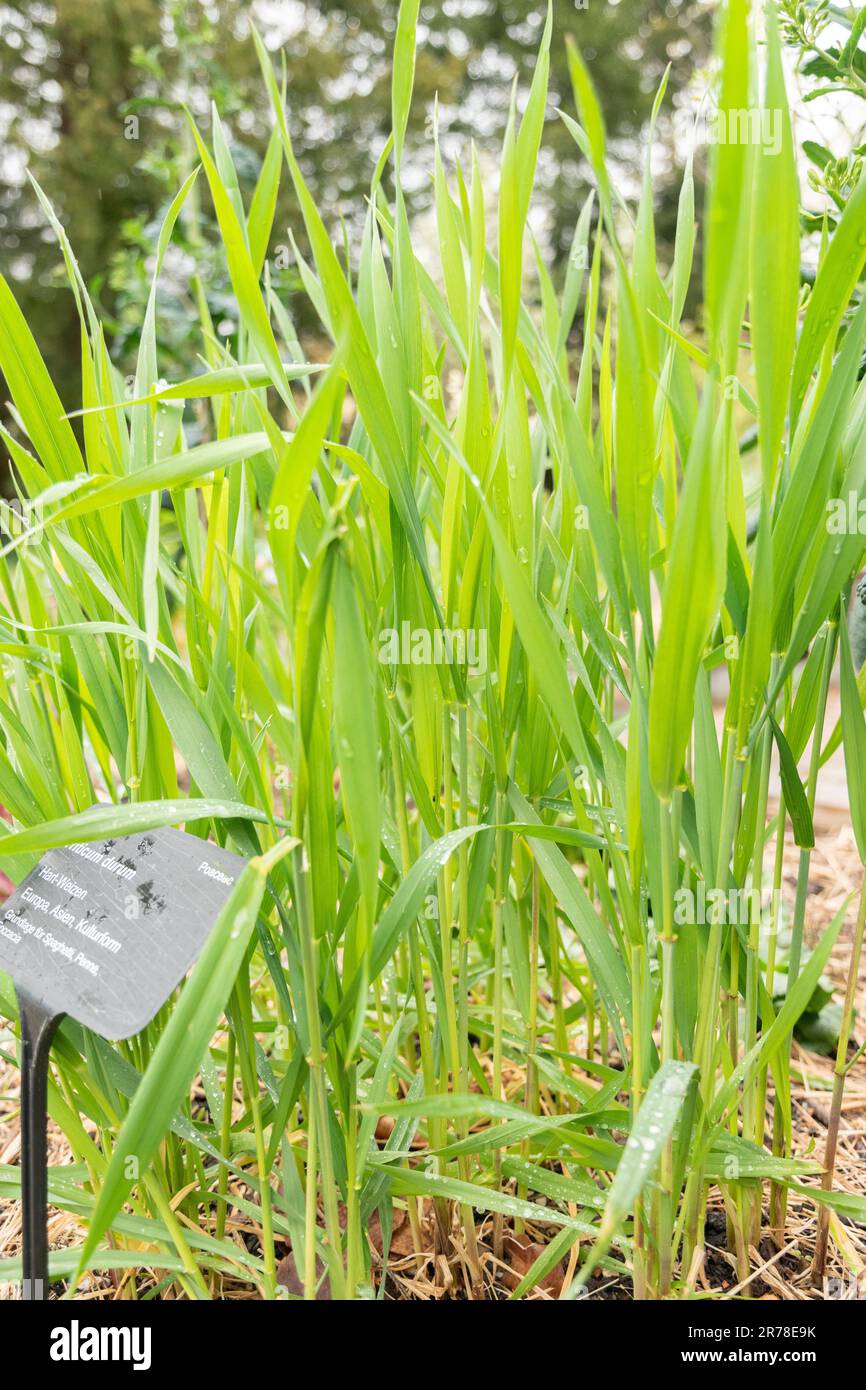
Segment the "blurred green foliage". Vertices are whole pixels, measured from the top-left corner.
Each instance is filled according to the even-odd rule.
[[[68,230],[81,268],[113,335],[112,352],[121,365],[133,357],[150,277],[148,261],[164,206],[194,162],[183,105],[204,125],[212,97],[227,127],[245,195],[255,180],[271,125],[248,28],[253,16],[272,50],[281,50],[296,147],[313,195],[338,236],[342,208],[358,209],[389,125],[390,77],[388,61],[397,11],[395,0],[345,0],[341,4],[262,0],[56,0],[52,6],[23,2],[4,5],[0,49],[0,255],[65,403],[78,404],[79,327],[71,297],[63,291],[61,256],[27,177],[28,169],[41,184]],[[416,211],[428,203],[430,187],[427,164],[412,165],[412,151],[424,147],[436,95],[445,155],[462,148],[470,135],[482,151],[499,149],[513,81],[525,96],[543,19],[543,5],[522,0],[448,0],[422,6],[418,63],[406,168]],[[704,0],[556,0],[550,110],[569,103],[564,35],[577,34],[604,102],[613,153],[627,173],[640,167],[642,138],[655,90],[668,63],[672,64],[670,92],[679,92],[708,54],[710,7]],[[176,234],[159,306],[163,361],[188,372],[200,347],[187,279],[194,252],[216,329],[231,332],[234,310],[223,265],[204,249],[218,243],[200,223],[212,213],[196,190]],[[561,260],[570,242],[580,195],[581,172],[574,143],[561,121],[550,120],[538,182],[554,256]],[[300,222],[286,189],[275,221],[272,276],[289,293],[296,283],[276,249]],[[675,212],[674,161],[660,173],[659,236],[663,246]]]
[[[866,99],[866,56],[862,44],[866,23],[866,7],[832,4],[827,0],[780,0],[779,7],[783,37],[796,55],[797,69],[805,80],[804,100],[807,104],[829,95],[847,94],[862,100]],[[841,211],[861,176],[866,145],[857,139],[850,150],[834,151],[815,141],[804,140],[803,151],[809,161],[808,177],[810,185],[817,192],[826,195],[831,207]],[[822,218],[820,214],[806,214],[806,228],[820,232]],[[866,110],[864,106],[861,136],[866,125]],[[836,221],[831,212],[829,220],[833,227]]]

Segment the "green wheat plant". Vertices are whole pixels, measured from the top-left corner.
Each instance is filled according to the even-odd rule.
[[[436,252],[423,255],[403,197],[403,149],[413,85],[418,1],[403,0],[394,44],[393,133],[374,166],[359,244],[333,239],[304,184],[278,68],[255,35],[275,124],[253,197],[245,199],[217,111],[207,137],[192,125],[197,162],[164,218],[132,389],[116,369],[67,233],[39,189],[81,316],[81,409],[67,417],[10,287],[0,280],[0,363],[12,405],[4,440],[16,494],[6,513],[0,587],[0,865],[16,883],[48,847],[169,824],[230,846],[250,862],[188,982],[141,1036],[113,1045],[66,1020],[55,1043],[49,1101],[72,1158],[50,1172],[50,1201],[80,1221],[80,1246],[52,1253],[52,1272],[73,1293],[85,1270],[116,1271],[118,1296],[214,1298],[239,1285],[280,1296],[279,1260],[289,1248],[305,1298],[395,1297],[386,1272],[396,1217],[407,1222],[416,1271],[450,1269],[459,1296],[529,1298],[556,1264],[567,1266],[561,1296],[578,1297],[596,1272],[625,1281],[636,1298],[708,1296],[702,1277],[707,1205],[723,1206],[738,1283],[749,1294],[750,1252],[764,1235],[784,1244],[787,1195],[818,1204],[824,1248],[837,1215],[866,1220],[863,1200],[834,1190],[830,1163],[792,1153],[791,1040],[846,920],[847,904],[808,952],[807,899],[817,781],[822,762],[843,740],[858,847],[864,855],[863,700],[843,620],[865,540],[827,528],[827,502],[865,492],[866,384],[858,381],[866,318],[856,291],[866,255],[866,177],[823,239],[814,285],[801,293],[799,187],[775,13],[730,0],[718,12],[714,108],[729,132],[774,128],[780,137],[713,140],[704,206],[696,210],[691,159],[683,170],[673,264],[656,258],[650,149],[636,205],[620,196],[589,67],[569,42],[573,94],[561,112],[548,107],[549,15],[526,103],[512,106],[496,182],[470,148],[453,164],[430,138]],[[195,274],[188,295],[200,324],[201,374],[169,384],[160,375],[158,280],[193,182],[212,199],[237,305],[239,330],[222,342]],[[585,170],[566,273],[556,279],[528,223],[546,121],[564,121]],[[332,348],[325,363],[308,362],[267,270],[279,180],[293,184],[299,221],[289,232],[301,281]],[[761,896],[781,887],[785,834],[801,852],[788,941]],[[515,1288],[498,1279],[511,1234],[529,1229],[544,1248]],[[749,904],[747,913],[682,922],[686,894]],[[850,986],[836,1070],[836,1126],[855,1022]],[[841,661],[842,725],[828,727],[828,686]],[[683,319],[692,282],[701,283],[702,326]],[[0,980],[0,1012],[15,1025],[12,984]],[[711,678],[726,691],[722,729],[714,719]],[[19,1194],[18,1168],[4,1167],[0,1193]],[[861,899],[851,976],[856,979],[866,899]]]

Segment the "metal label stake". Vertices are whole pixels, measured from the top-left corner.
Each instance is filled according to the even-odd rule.
[[[23,1300],[28,1301],[46,1300],[48,1295],[47,1182],[47,1088],[50,1046],[56,1029],[63,1015],[51,1013],[20,989],[16,993],[19,1006],[21,1037],[21,1166],[23,1253]]]
[[[149,1023],[187,973],[233,889],[245,862],[234,853],[183,831],[165,828],[126,836],[79,842],[49,850],[0,908],[0,969],[13,977],[19,1006],[21,1037],[21,1150],[24,1299],[31,1301],[48,1298],[47,1203],[47,1088],[50,1045],[58,1024],[65,1015],[101,1037],[119,1041],[136,1035]]]

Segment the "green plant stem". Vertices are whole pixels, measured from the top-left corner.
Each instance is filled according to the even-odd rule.
[[[347,1286],[352,1295],[356,1292],[364,1274],[364,1263],[362,1251],[362,1236],[360,1216],[358,1168],[356,1091],[357,1085],[357,1066],[352,1062],[345,1079],[345,1103],[344,1132],[346,1136],[346,1162],[347,1168],[346,1191],[346,1250]]]
[[[224,1239],[228,1204],[228,1168],[227,1164],[231,1150],[232,1105],[234,1090],[236,1045],[235,1034],[231,1029],[228,1034],[223,1095],[223,1110],[220,1134],[220,1152],[224,1161],[220,1166],[217,1186],[218,1198],[216,1220],[216,1235],[219,1240]]]
[[[124,776],[132,802],[138,801],[140,793],[140,776],[138,742],[138,722],[136,690],[137,676],[137,660],[125,658],[122,650],[120,662],[128,729],[127,767]]]
[[[847,1072],[847,1051],[855,1020],[856,994],[866,921],[866,877],[863,878],[849,964],[845,998],[839,1035],[834,1070],[834,1083],[824,1156],[823,1191],[832,1191],[844,1089]],[[826,1262],[830,1213],[827,1207],[819,1205],[817,1235],[812,1267],[813,1283],[820,1284],[823,1279]]]
[[[342,1258],[342,1244],[338,1212],[338,1199],[329,1127],[329,1112],[317,980],[316,950],[309,899],[309,870],[305,846],[301,845],[293,852],[297,918],[299,924],[306,1013],[309,1033],[309,1102],[318,1109],[318,1126],[327,1248],[327,1256],[332,1298],[340,1302],[345,1296],[346,1284]]]
[[[838,623],[832,620],[828,624],[824,639],[820,688],[813,726],[806,794],[810,815],[814,814],[818,777],[820,768],[824,726],[829,688],[838,634]],[[800,848],[793,924],[787,976],[787,991],[791,990],[798,979],[800,971],[811,858],[811,848]],[[784,1241],[787,1205],[787,1189],[783,1184],[775,1184],[771,1204],[776,1212],[775,1225],[777,1243],[780,1249]],[[774,1148],[784,1155],[788,1152],[787,1133],[788,1125],[783,1124],[785,1117],[780,1114],[781,1101],[777,1094],[774,1106]],[[793,1028],[789,1045],[793,1038]]]
[[[643,943],[633,943],[630,952],[630,968],[632,1027],[632,1057],[630,1099],[630,1118],[633,1127],[645,1092],[645,1070],[643,1038],[644,1022],[644,995],[645,947]],[[636,1300],[644,1300],[647,1295],[646,1255],[644,1241],[643,1205],[639,1202],[636,1206],[634,1216],[634,1295]]]
[[[262,1253],[264,1265],[264,1286],[266,1299],[273,1300],[276,1295],[276,1265],[274,1241],[271,1191],[267,1163],[267,1152],[262,1125],[258,1078],[256,1067],[255,1039],[249,973],[246,969],[241,972],[234,995],[233,1015],[240,1045],[238,1054],[247,1107],[252,1120],[258,1173],[262,1231]]]
[[[545,884],[546,914],[550,977],[550,988],[553,999],[554,1019],[554,1036],[556,1048],[563,1053],[568,1052],[568,1038],[561,979],[561,964],[560,960],[561,942],[556,901],[552,891]]]
[[[505,859],[506,834],[502,828],[506,818],[506,798],[502,792],[498,792],[496,798],[495,875],[495,892],[493,908],[493,1030],[492,1093],[495,1099],[504,1099],[502,1070],[503,1058],[504,997],[503,918],[507,877]],[[502,1213],[494,1213],[494,1253],[497,1259],[502,1258],[503,1228]],[[497,1187],[501,1182],[501,1153],[497,1149],[494,1160],[494,1171]]]
[[[539,887],[537,864],[533,858],[531,872],[531,888],[529,1008],[529,1015],[527,1027],[527,1056],[524,1101],[524,1108],[531,1114],[536,1114],[538,1109],[538,1089],[536,1057],[538,1026]],[[529,1159],[529,1142],[527,1138],[523,1143],[521,1152],[524,1160]],[[527,1190],[525,1184],[518,1184],[518,1197],[524,1200]]]
[[[318,1179],[317,1160],[316,1107],[311,1105],[307,1119],[306,1181],[305,1190],[305,1236],[303,1281],[305,1301],[315,1301],[317,1290],[317,1262],[316,1239],[318,1212]]]
[[[676,871],[672,806],[668,799],[660,803],[662,892],[662,915],[660,939],[662,954],[662,1062],[674,1060],[677,1052],[674,1001],[676,935],[674,931],[674,898]],[[656,1233],[659,1267],[659,1296],[666,1297],[670,1291],[672,1266],[673,1192],[673,1147],[670,1139],[664,1147],[661,1164],[661,1185],[658,1197],[658,1228]]]
[[[835,655],[838,627],[837,622],[829,622],[825,636],[820,687],[812,738],[807,786],[807,797],[810,813],[814,813],[818,777],[820,768],[824,726],[829,688]],[[788,968],[788,985],[789,989],[796,983],[800,969],[811,856],[811,849],[805,848],[800,851],[794,918]]]
[[[752,861],[750,912],[746,953],[746,977],[744,1043],[745,1054],[749,1056],[757,1040],[758,1010],[760,975],[760,932],[762,916],[763,864],[766,839],[766,821],[773,734],[768,724],[761,733],[759,773],[760,787]],[[751,1071],[744,1080],[743,1095],[743,1132],[759,1144],[763,1145],[763,1114],[759,1115],[760,1075]],[[760,1235],[761,1213],[761,1190],[760,1186],[752,1204],[752,1215],[749,1224],[751,1244],[758,1245]]]
[[[723,939],[723,923],[715,916],[710,928],[707,949],[702,967],[703,972],[698,1015],[698,1024],[694,1054],[698,1064],[705,1116],[711,1102],[715,1084],[714,1062],[717,1032],[720,969]],[[729,865],[740,808],[740,800],[745,764],[741,759],[735,757],[734,738],[730,735],[727,741],[721,823],[716,864],[716,885],[723,890],[727,889],[729,878]],[[690,1270],[694,1251],[703,1245],[703,1219],[702,1198],[704,1179],[702,1161],[692,1167],[688,1180],[685,1199],[687,1208],[684,1251],[686,1268]],[[698,1143],[707,1122],[703,1117],[698,1128]]]
[[[192,1297],[210,1302],[211,1295],[197,1265],[176,1214],[157,1177],[151,1174],[145,1176],[144,1183],[148,1193],[160,1217],[170,1234],[173,1243],[180,1256],[191,1285]]]
[[[458,1066],[455,1089],[458,1094],[467,1095],[469,1090],[468,969],[469,935],[469,866],[468,845],[465,841],[459,846],[458,857]],[[467,708],[462,703],[458,708],[458,761],[459,821],[461,828],[469,825],[469,770]],[[483,1281],[473,1208],[465,1203],[461,1208],[461,1219],[474,1292],[480,1289]],[[461,1155],[459,1161],[460,1176],[464,1182],[472,1179],[471,1155]],[[464,1120],[458,1130],[465,1139],[470,1131],[468,1121]]]
[[[458,899],[459,933],[458,986],[459,1010],[458,1024],[459,1036],[459,1093],[466,1094],[468,1090],[468,1065],[469,1043],[468,1010],[469,997],[468,974],[469,932],[469,847],[465,840],[458,849]],[[460,820],[461,828],[470,825],[469,804],[469,771],[467,709],[465,705],[460,705],[458,712],[458,737]]]
[[[440,1090],[447,1092],[449,1071],[452,1081],[457,1076],[460,1053],[456,1002],[454,984],[454,967],[452,947],[453,933],[453,899],[450,862],[439,874],[440,937],[445,998],[446,1026],[445,1038],[446,1046],[442,1048],[443,1064]],[[444,707],[443,728],[443,829],[446,834],[454,829],[453,808],[453,781],[452,714],[447,703]]]
[[[786,813],[784,795],[780,793],[777,817],[777,826],[774,862],[770,930],[768,936],[767,959],[765,974],[765,991],[772,1000],[775,983],[775,966],[780,922],[781,890],[784,866],[784,856]],[[755,1126],[754,1141],[763,1146],[766,1120],[766,1097],[768,1081],[768,1063],[763,1063],[758,1071],[755,1111]]]
[[[713,1064],[718,1024],[720,973],[724,926],[723,922],[715,918],[710,927],[706,957],[704,962],[695,1053],[700,1068],[701,1082],[705,1105],[710,1105],[715,1079]],[[740,797],[745,767],[744,761],[734,756],[734,739],[729,736],[728,743],[720,834],[716,865],[716,886],[726,892],[729,880],[729,865],[740,808]]]
[[[531,874],[530,974],[529,987],[529,1012],[527,1042],[526,1107],[531,1114],[538,1114],[538,1084],[536,1054],[538,1035],[539,944],[540,898],[538,866],[533,858]]]
[[[418,1040],[426,1091],[432,1095],[435,1088],[435,1080],[429,1024],[426,1008],[423,970],[418,942],[417,926],[413,924],[408,932],[410,971],[416,1006]],[[392,723],[391,731],[392,768],[394,781],[395,810],[401,854],[401,869],[404,875],[408,874],[412,864],[402,758],[396,731]]]
[[[410,973],[415,1003],[417,1034],[425,1093],[431,1096],[436,1093],[436,1077],[426,1001],[426,993],[417,922],[412,922],[407,935]],[[401,868],[405,877],[411,867],[411,855],[402,754],[394,721],[390,721],[390,730],[395,809],[401,853]],[[436,1118],[429,1121],[432,1147],[439,1149],[444,1144],[442,1123]],[[437,1229],[443,1236],[447,1226],[447,1204],[436,1199]],[[417,1212],[412,1219],[413,1238],[420,1261],[421,1256]],[[442,1164],[440,1159],[438,1166],[441,1173]],[[413,1199],[409,1197],[411,1212]]]

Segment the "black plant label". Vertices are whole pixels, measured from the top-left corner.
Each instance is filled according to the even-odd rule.
[[[179,830],[161,829],[123,837],[76,844],[48,851],[0,910],[0,969],[11,975],[16,987],[50,1016],[67,1014],[106,1038],[123,1039],[138,1033],[154,1016],[184,976],[206,940],[245,863],[233,853]]]

